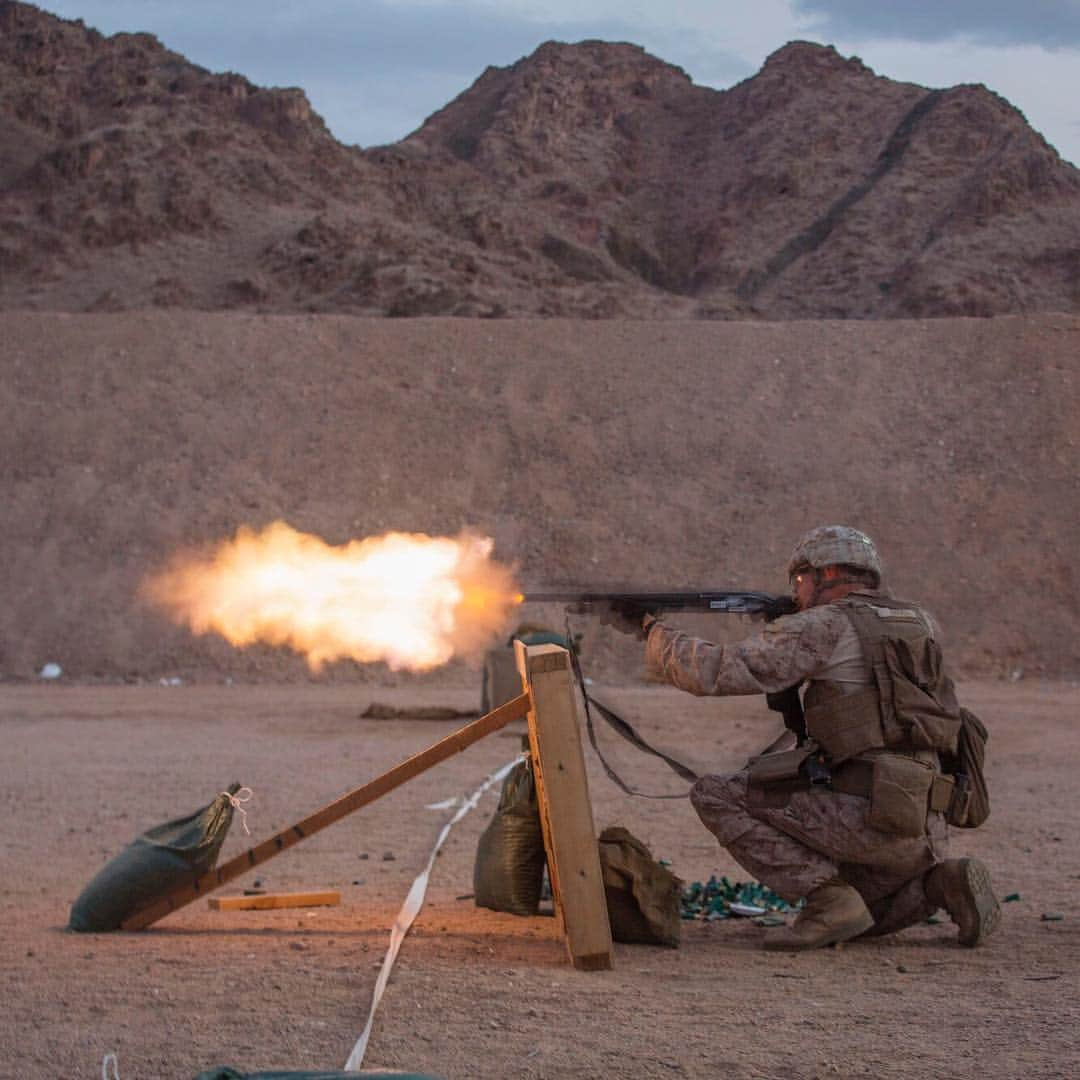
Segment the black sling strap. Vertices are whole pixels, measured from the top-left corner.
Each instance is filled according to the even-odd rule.
[[[573,673],[582,693],[588,738],[607,775],[621,790],[630,795],[653,799],[675,799],[688,797],[689,792],[674,794],[649,794],[636,789],[626,783],[616,772],[605,758],[598,745],[592,715],[593,708],[620,735],[640,750],[660,758],[680,777],[692,783],[699,779],[698,774],[681,762],[649,744],[634,728],[630,723],[588,693],[582,671],[577,647],[567,618],[567,638]]]

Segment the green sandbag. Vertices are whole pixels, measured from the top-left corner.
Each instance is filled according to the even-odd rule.
[[[513,699],[522,693],[521,677],[517,669],[514,642],[519,639],[526,645],[555,644],[567,649],[569,640],[563,635],[538,627],[525,625],[518,628],[505,645],[491,649],[486,653],[482,674],[480,712],[485,714]]]
[[[329,1071],[268,1071],[253,1073],[242,1073],[229,1067],[221,1066],[200,1073],[193,1080],[352,1080],[357,1077],[362,1077],[368,1080],[439,1080],[431,1075],[413,1072],[393,1070]]]
[[[233,817],[234,809],[229,797],[241,788],[237,782],[206,806],[187,816],[173,820],[150,829],[139,836],[98,872],[77,898],[71,909],[69,929],[82,932],[117,931],[125,919],[162,898],[184,883],[213,868]]]
[[[504,781],[497,810],[480,838],[474,868],[474,892],[476,906],[521,915],[535,915],[539,907],[543,874],[546,859],[535,784],[529,761],[525,759],[514,767]]]
[[[599,855],[613,941],[635,944],[657,944],[678,948],[681,938],[681,905],[682,883],[668,868],[654,860],[648,848],[623,827],[614,826],[604,829],[599,838]]]

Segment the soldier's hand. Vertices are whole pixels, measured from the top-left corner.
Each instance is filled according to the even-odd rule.
[[[651,613],[642,606],[629,600],[614,600],[600,615],[601,625],[609,626],[619,632],[635,636],[643,641],[647,635],[641,621]]]

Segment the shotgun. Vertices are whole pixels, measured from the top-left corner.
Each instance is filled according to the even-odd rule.
[[[688,611],[745,614],[762,614],[769,620],[795,612],[797,608],[793,598],[759,591],[736,590],[635,592],[631,591],[566,591],[527,592],[523,596],[523,603],[561,603],[573,614],[600,613],[606,608],[630,607],[653,614],[663,611]]]
[[[707,612],[738,614],[763,614],[767,622],[797,611],[797,604],[791,596],[749,590],[672,591],[636,592],[628,591],[566,591],[530,592],[523,594],[522,603],[561,603],[572,614],[598,614],[608,609],[620,607],[643,614],[655,614],[665,611]],[[801,745],[807,738],[803,709],[796,685],[785,690],[765,695],[770,710],[781,713],[786,727],[795,734]]]

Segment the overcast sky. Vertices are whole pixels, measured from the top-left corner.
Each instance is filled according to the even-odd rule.
[[[1080,165],[1080,0],[720,0],[183,0],[53,0],[39,5],[66,18],[80,18],[104,33],[145,29],[190,60],[213,71],[237,71],[261,86],[301,86],[338,139],[366,146],[399,140],[468,86],[490,65],[506,66],[548,40],[577,41],[587,38],[632,42],[686,71],[697,84],[723,89],[753,74],[771,52],[793,38],[834,44],[844,56],[857,55],[880,75],[933,87],[981,82],[1013,103],[1067,160]]]

